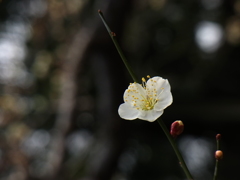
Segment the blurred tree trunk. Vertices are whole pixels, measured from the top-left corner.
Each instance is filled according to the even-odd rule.
[[[77,107],[76,97],[83,87],[81,85],[81,74],[84,73],[84,66],[89,63],[94,72],[95,85],[98,97],[97,102],[97,121],[99,125],[97,139],[86,165],[86,179],[97,180],[107,180],[111,178],[116,168],[118,159],[123,149],[127,132],[126,128],[124,128],[124,120],[120,119],[117,113],[118,106],[122,103],[122,96],[125,87],[124,66],[112,42],[99,17],[96,9],[94,9],[94,18],[86,18],[76,34],[73,38],[65,59],[61,95],[59,103],[59,107],[56,121],[54,129],[54,136],[52,142],[52,148],[49,154],[49,162],[53,167],[49,173],[49,178],[54,179],[61,179],[59,175],[63,169],[62,164],[64,158],[65,146],[65,138],[70,129],[71,124],[74,120]],[[97,3],[100,7],[105,6],[102,10],[109,24],[116,33],[120,41],[126,14],[130,8],[131,1],[126,1],[106,0]]]

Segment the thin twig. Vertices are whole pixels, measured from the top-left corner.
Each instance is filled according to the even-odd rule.
[[[134,72],[133,71],[126,58],[124,55],[124,54],[116,38],[116,34],[113,32],[111,30],[106,22],[106,21],[101,10],[98,10],[99,15],[109,34],[119,54],[127,69],[129,73],[134,81],[134,82],[138,82],[137,78],[136,77]]]

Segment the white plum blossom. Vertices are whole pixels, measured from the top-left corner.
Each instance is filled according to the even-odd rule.
[[[142,80],[142,84],[136,83],[131,83],[128,88],[124,93],[123,98],[124,96],[124,103],[119,106],[118,112],[121,118],[128,120],[133,120],[139,118],[137,119],[145,120],[151,122],[155,121],[156,119],[162,115],[165,108],[172,104],[173,99],[172,96],[170,89],[171,89],[170,85],[167,79],[164,79],[158,76],[151,78],[148,76],[146,77],[150,78],[146,81],[143,77]]]

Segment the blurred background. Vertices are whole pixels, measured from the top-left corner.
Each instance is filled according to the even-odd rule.
[[[157,122],[151,123],[139,120],[129,121],[120,119],[117,112],[118,107],[123,101],[123,92],[132,81],[121,60],[107,32],[98,15],[97,10],[101,9],[111,29],[115,32],[128,60],[139,78],[149,76],[162,76],[170,81],[174,100],[172,105],[165,110],[162,119],[169,128],[174,120],[182,120],[186,126],[182,135],[178,137],[177,142],[192,173],[196,180],[212,179],[215,160],[214,155],[216,148],[215,136],[218,132],[222,134],[221,147],[224,153],[224,159],[220,162],[219,173],[219,180],[238,180],[240,163],[239,149],[240,105],[240,88],[239,84],[240,70],[240,0],[234,0],[106,0],[0,0],[0,180],[181,180],[186,179],[179,165],[174,152]]]

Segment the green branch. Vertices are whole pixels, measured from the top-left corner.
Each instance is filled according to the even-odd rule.
[[[138,82],[138,81],[134,73],[125,56],[124,55],[124,54],[116,38],[116,34],[113,32],[111,30],[106,22],[102,12],[100,11],[102,10],[98,10],[99,15],[109,34],[119,54],[126,67],[134,82]]]
[[[220,144],[221,134],[217,134],[216,136],[217,150],[215,153],[215,159],[216,157],[215,166],[213,180],[217,180],[218,170],[219,164],[219,160],[222,159],[222,150],[220,153],[221,157],[219,157],[218,151],[220,151]]]

